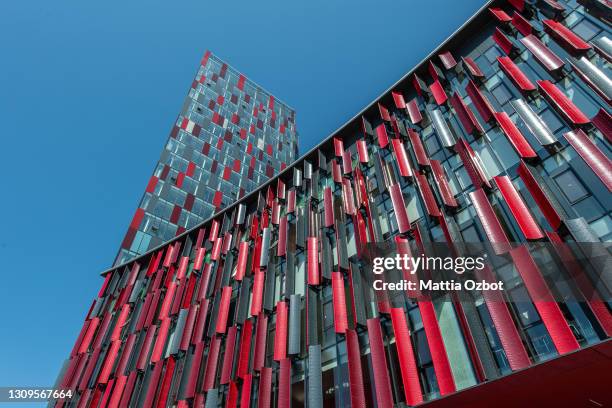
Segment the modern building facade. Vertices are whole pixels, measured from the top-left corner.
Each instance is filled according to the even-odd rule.
[[[120,264],[165,242],[200,223],[222,207],[235,201],[290,164],[297,156],[298,149],[294,110],[207,50],[202,60],[182,108],[127,231],[115,261]]]
[[[612,403],[608,384],[612,355],[609,275],[595,279],[593,265],[574,286],[550,278],[551,272],[572,276],[580,248],[601,251],[612,238],[610,194],[612,183],[609,63],[612,52],[605,1],[531,1],[491,1],[435,51],[375,101],[320,144],[262,186],[166,244],[104,272],[104,284],[92,304],[73,349],[64,366],[58,385],[76,390],[78,396],[55,406],[307,407],[482,406],[603,406]],[[499,256],[495,272],[507,287],[498,297],[476,290],[464,299],[450,294],[416,301],[401,294],[392,302],[372,301],[372,289],[363,281],[363,254],[369,244],[386,242],[402,252],[406,242],[420,249],[435,241],[458,251],[465,242],[492,242]],[[556,271],[546,267],[556,259]]]

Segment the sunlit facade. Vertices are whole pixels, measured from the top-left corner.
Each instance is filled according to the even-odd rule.
[[[586,279],[573,286],[551,279],[545,266],[555,259],[560,273],[571,275],[575,253],[554,251],[564,243],[588,243],[599,249],[612,240],[610,139],[612,128],[609,117],[611,36],[600,1],[544,1],[535,6],[526,1],[490,1],[456,33],[355,118],[258,189],[233,203],[223,201],[218,213],[163,246],[105,272],[103,284],[61,374],[59,385],[77,390],[76,398],[56,406],[307,407],[482,406],[587,406],[610,403],[609,382],[612,324],[609,276],[601,281]],[[421,248],[434,241],[458,249],[463,243],[488,242],[500,249],[496,276],[506,284],[501,303],[479,290],[462,299],[449,295],[421,302],[402,296],[392,302],[375,302],[362,278],[364,247],[381,242],[397,245],[407,242]]]

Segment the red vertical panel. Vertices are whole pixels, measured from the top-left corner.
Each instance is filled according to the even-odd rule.
[[[193,269],[197,271],[198,271],[202,268],[204,261],[206,250],[204,247],[201,247],[197,250]]]
[[[138,372],[135,370],[129,374],[124,390],[122,398],[121,397],[119,408],[127,408],[130,402],[132,396],[132,392],[136,381]]]
[[[334,159],[331,161],[332,169],[332,177],[335,183],[340,183],[342,179],[342,177],[339,163]]]
[[[278,378],[278,399],[277,408],[291,408],[291,359],[286,358],[280,361],[280,366]]]
[[[440,329],[432,302],[428,300],[420,300],[418,304],[428,344],[434,367],[435,372],[441,395],[445,395],[456,391],[456,387],[445,348]]]
[[[523,135],[510,118],[506,112],[496,112],[494,115],[497,122],[518,154],[522,158],[534,158],[538,156],[533,150]]]
[[[268,367],[262,367],[260,379],[259,383],[258,398],[258,408],[268,408],[272,407],[271,402],[272,375],[272,368]]]
[[[349,150],[345,150],[343,154],[342,159],[343,173],[346,174],[350,174],[352,171],[352,161],[351,154]]]
[[[609,191],[612,191],[612,162],[589,138],[582,130],[575,130],[564,134],[565,138],[599,178]]]
[[[468,57],[462,57],[462,60],[466,68],[471,75],[476,78],[484,78],[484,75],[481,70],[477,64],[472,58]]]
[[[208,354],[205,372],[204,374],[202,386],[202,391],[206,392],[213,388],[214,388],[215,380],[216,376],[218,359],[220,350],[221,338],[215,336],[211,341]]]
[[[341,157],[344,151],[344,149],[343,142],[341,138],[334,137],[333,140],[334,150],[336,158],[337,157]]]
[[[605,109],[601,108],[596,115],[591,118],[592,122],[600,131],[608,141],[608,142],[612,143],[612,116]]]
[[[394,100],[395,106],[399,109],[404,109],[406,108],[406,104],[403,96],[402,93],[398,92],[392,92],[392,96]]]
[[[121,340],[114,340],[111,345],[107,354],[103,365],[98,378],[98,384],[106,384],[111,373],[111,371],[115,363],[119,349],[122,343]]]
[[[217,239],[220,225],[219,221],[215,219],[215,220],[212,221],[211,228],[209,234],[208,241],[213,242]]]
[[[452,69],[453,68],[458,64],[450,51],[446,51],[441,53],[438,56],[440,59],[444,67],[448,70]]]
[[[410,223],[407,212],[402,192],[399,184],[394,184],[389,187],[390,194],[395,215],[397,220],[399,232],[404,233],[410,230]]]
[[[130,312],[130,305],[126,303],[122,306],[121,311],[118,318],[112,333],[111,337],[111,341],[119,340],[122,329],[126,322],[128,316]]]
[[[130,228],[137,229],[139,228],[141,222],[144,217],[145,213],[143,208],[138,208],[130,224]]]
[[[513,14],[512,19],[512,24],[517,30],[519,32],[523,35],[526,36],[532,33],[533,29],[531,25],[522,15],[515,11]]]
[[[583,53],[593,48],[568,28],[559,22],[552,20],[543,20],[542,22],[546,32],[547,32],[553,37],[572,54]],[[607,4],[608,9],[611,4]]]
[[[152,407],[154,403],[155,399],[157,395],[157,390],[162,371],[164,365],[160,363],[155,365],[149,382],[143,406],[148,407]]]
[[[392,141],[393,148],[398,166],[400,174],[404,177],[412,177],[413,173],[403,144],[400,139],[393,138]]]
[[[241,241],[239,247],[239,251],[238,255],[236,271],[235,276],[235,280],[242,281],[246,270],[249,247],[248,241]]]
[[[498,28],[496,28],[494,33],[492,37],[495,42],[506,54],[510,54],[513,50],[515,48],[511,40]]]
[[[510,254],[530,296],[559,354],[564,354],[576,350],[580,347],[550,291],[536,264],[525,246],[521,246],[510,251]]]
[[[277,251],[277,256],[282,257],[286,256],[287,248],[287,240],[288,220],[285,214],[280,220]]]
[[[242,389],[240,401],[240,407],[250,407],[251,405],[251,401],[252,379],[252,374],[250,374],[245,377],[242,387]]]
[[[264,362],[266,353],[266,346],[268,317],[264,313],[260,313],[257,318],[257,322],[255,344],[254,348],[253,369],[258,372],[264,366]]]
[[[276,324],[274,342],[274,353],[273,357],[275,361],[280,361],[286,358],[287,346],[287,327],[288,313],[287,304],[283,301],[279,301],[276,306]]]
[[[507,237],[485,193],[481,188],[469,193],[470,198],[486,234],[496,253],[499,254],[504,253],[508,250],[510,245]]]
[[[458,204],[453,194],[444,172],[444,170],[439,161],[435,160],[431,160],[430,163],[433,175],[444,204],[450,207],[457,207]]]
[[[251,307],[251,316],[257,316],[261,312],[262,308],[263,289],[264,285],[265,275],[262,271],[255,271],[253,279],[253,287]]]
[[[377,136],[378,143],[380,147],[380,148],[384,148],[388,145],[389,139],[386,128],[385,124],[383,123],[376,127],[375,131]]]
[[[287,203],[287,214],[292,213],[295,211],[296,193],[295,189],[291,189],[288,194]]]
[[[404,386],[404,390],[406,401],[409,405],[416,405],[423,402],[422,392],[420,386],[418,373],[412,345],[403,308],[391,308],[391,317],[394,334],[396,339],[395,344],[397,349],[400,369]]]
[[[184,328],[179,346],[179,350],[185,351],[188,349],[190,341],[193,331],[196,320],[198,309],[198,305],[192,305],[189,309],[186,319],[185,327]]]
[[[129,336],[123,349],[115,372],[115,376],[123,375],[128,362],[130,358],[135,344],[136,338],[136,333],[129,334]]]
[[[86,353],[89,348],[95,332],[99,324],[99,318],[95,316],[89,323],[86,333],[81,342],[80,346],[78,350],[78,354]]]
[[[342,200],[345,211],[346,214],[353,215],[355,212],[355,207],[353,191],[350,180],[348,179],[343,179],[342,184]]]
[[[378,103],[377,103],[380,115],[383,120],[388,122],[391,121],[391,118],[388,110],[382,104]]]
[[[308,275],[308,285],[319,285],[320,283],[319,263],[318,254],[318,237],[308,237],[307,249]]]
[[[487,123],[493,116],[494,110],[492,106],[488,100],[481,92],[477,86],[470,80],[466,87],[466,91],[483,120]]]
[[[191,341],[192,344],[196,344],[202,340],[203,334],[205,330],[209,304],[209,299],[202,299],[200,302],[197,320],[194,329]]]
[[[153,193],[157,184],[158,180],[158,177],[154,176],[152,176],[149,181],[148,183],[145,191],[151,193]]]
[[[211,251],[211,255],[210,259],[213,261],[218,261],[219,259],[222,247],[222,238],[217,238],[214,243]]]
[[[417,102],[416,98],[415,98],[408,102],[406,109],[407,109],[410,120],[413,124],[417,124],[421,122],[423,118],[418,106],[418,102]]]
[[[455,110],[460,121],[466,132],[470,134],[479,133],[483,133],[484,131],[480,124],[477,120],[474,114],[467,106],[459,94],[456,91],[451,97],[450,101],[452,106]]]
[[[544,236],[536,221],[531,214],[528,208],[515,188],[508,176],[496,176],[494,179],[502,195],[519,226],[522,232],[528,240],[542,239]]]
[[[348,365],[351,406],[354,408],[366,408],[365,389],[363,381],[363,377],[361,361],[361,355],[357,333],[353,330],[346,330],[346,341]]]
[[[490,8],[488,9],[491,13],[499,22],[506,23],[510,22],[512,19],[505,11],[499,8]]]
[[[359,140],[355,143],[357,143],[357,147],[359,160],[362,163],[368,163],[369,159],[369,157],[367,149],[367,145],[365,140]]]
[[[235,408],[237,407],[238,395],[238,389],[236,383],[230,380],[229,385],[226,408]]]
[[[367,319],[367,329],[371,352],[370,353],[372,362],[373,378],[376,392],[375,393],[378,407],[392,407],[394,406],[388,368],[386,360],[382,332],[378,318]]]
[[[341,334],[345,333],[348,328],[348,324],[346,304],[345,293],[344,280],[341,272],[332,272],[332,281],[331,279],[332,287],[333,302],[334,318],[334,322],[335,332]]]
[[[226,346],[223,359],[221,372],[220,377],[220,384],[226,384],[230,382],[231,375],[233,366],[234,352],[236,343],[237,333],[237,326],[233,326],[228,329],[228,333],[225,342],[225,346]]]
[[[124,388],[128,377],[124,375],[120,375],[120,376],[116,378],[114,386],[111,394],[109,400],[107,407],[112,408],[117,408],[119,405]]]
[[[185,256],[183,257],[181,257],[181,258],[177,272],[176,278],[180,280],[184,278],[186,273],[189,261],[189,257]]]
[[[427,153],[417,132],[411,129],[408,129],[408,135],[413,148],[413,150],[417,159],[418,164],[422,166],[429,166],[429,159]]]
[[[226,330],[229,311],[230,302],[232,293],[232,286],[225,286],[222,290],[220,303],[219,304],[219,309],[216,324],[216,332],[220,334],[224,334]]]
[[[540,186],[538,182],[534,177],[528,167],[522,162],[519,165],[517,172],[521,178],[548,222],[555,230],[559,228],[561,224],[561,217],[557,212]]]
[[[161,307],[159,312],[158,319],[162,319],[168,316],[169,310],[176,291],[177,286],[177,282],[171,282],[166,293]]]
[[[194,354],[193,354],[191,370],[188,374],[188,380],[186,388],[184,398],[193,398],[195,394],[197,381],[198,381],[200,368],[202,360],[204,347],[204,342],[198,342],[195,347]]]
[[[239,356],[238,357],[238,365],[236,373],[237,377],[240,378],[245,379],[249,372],[249,365],[251,345],[252,333],[253,328],[251,320],[246,320],[242,328],[241,335]]]
[[[333,195],[331,187],[325,187],[323,196],[324,212],[324,227],[330,227],[334,225],[333,201]]]
[[[171,321],[171,318],[165,318],[161,322],[156,341],[152,352],[150,361],[153,363],[160,361],[166,344],[166,341]]]
[[[533,91],[537,88],[530,80],[510,58],[505,56],[501,56],[497,58],[500,67],[509,78],[517,87],[520,91]]]
[[[174,357],[170,356],[167,360],[166,368],[160,389],[158,392],[157,407],[165,407],[167,403],[173,376],[175,367],[175,361]]]
[[[416,179],[419,191],[423,200],[427,212],[430,216],[435,217],[441,216],[440,215],[439,209],[428,182],[425,176],[420,173],[416,173]]]
[[[447,96],[440,82],[436,79],[430,86],[430,90],[434,97],[434,99],[438,105],[443,105],[447,100]]]
[[[579,125],[590,123],[590,121],[571,100],[552,83],[547,80],[538,80],[537,83],[543,95],[551,104],[570,124]]]
[[[512,317],[508,309],[508,304],[499,291],[482,291],[483,298],[485,302],[510,366],[511,370],[518,370],[529,367],[531,363],[528,355]],[[482,280],[491,283],[497,280],[493,275],[490,269],[486,268],[476,272],[477,277]]]

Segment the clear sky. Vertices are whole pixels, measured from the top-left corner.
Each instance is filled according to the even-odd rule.
[[[483,4],[484,0],[385,0],[231,1],[115,1],[22,1],[3,1],[0,7],[0,195],[0,386],[51,386],[64,358],[68,355],[88,309],[102,282],[98,273],[110,266],[204,53],[207,48],[297,110],[300,152],[305,152],[363,108],[441,43]]]

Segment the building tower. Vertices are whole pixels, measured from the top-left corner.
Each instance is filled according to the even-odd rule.
[[[220,208],[235,201],[283,169],[296,158],[298,149],[294,110],[207,50],[202,60],[182,108],[127,231],[114,264],[120,264],[161,244],[203,221]]]

